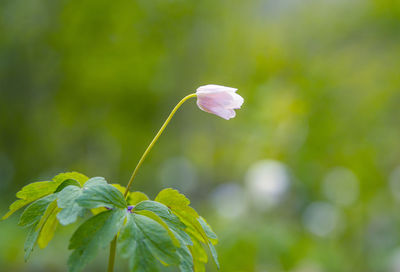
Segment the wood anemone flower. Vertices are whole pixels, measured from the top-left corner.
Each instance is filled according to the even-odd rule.
[[[240,109],[244,101],[242,97],[236,93],[237,89],[223,86],[210,84],[210,85],[201,86],[196,90],[197,100],[197,104],[200,109],[207,112],[214,114],[228,120],[235,117],[236,114],[234,110],[236,109]]]

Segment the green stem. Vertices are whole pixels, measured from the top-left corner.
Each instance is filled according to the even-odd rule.
[[[125,191],[124,196],[127,197],[129,191],[132,183],[137,174],[138,170],[141,166],[144,160],[165,129],[172,118],[181,105],[187,100],[193,97],[196,97],[196,94],[190,94],[183,98],[174,108],[162,126],[149,145],[140,159],[135,169],[132,174]]]
[[[173,109],[168,117],[147,148],[140,159],[138,163],[131,176],[124,193],[124,197],[126,198],[128,194],[133,181],[135,178],[140,167],[147,156],[167,126],[176,112],[184,102],[191,98],[196,97],[196,93],[194,93],[184,97]],[[108,272],[113,272],[114,268],[115,255],[117,242],[117,238],[116,236],[110,244],[110,250],[109,259]]]
[[[108,270],[106,271],[110,272],[113,272],[114,270],[115,257],[117,241],[117,237],[116,235],[110,244],[110,250],[109,257]]]

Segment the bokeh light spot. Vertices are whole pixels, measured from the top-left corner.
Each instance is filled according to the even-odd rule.
[[[325,237],[334,231],[338,225],[339,221],[339,212],[337,208],[330,203],[322,202],[314,202],[308,206],[303,215],[303,223],[306,229],[313,234],[321,237]]]
[[[328,199],[336,204],[344,206],[348,206],[352,204],[357,200],[359,192],[359,183],[357,178],[355,174],[350,170],[346,168],[342,167],[336,167],[329,172],[325,177],[323,183],[323,192]]]
[[[246,188],[249,199],[256,208],[263,211],[272,207],[281,202],[290,186],[290,178],[286,166],[278,161],[270,160],[264,160],[258,162],[251,166],[246,176]]]
[[[238,184],[232,183],[226,183],[228,184],[223,184],[217,187],[212,194],[212,201],[214,208],[218,213],[222,217],[230,219],[236,218],[244,213],[246,209],[246,205],[244,193],[242,188]]]

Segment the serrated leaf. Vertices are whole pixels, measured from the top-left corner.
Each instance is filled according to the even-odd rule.
[[[55,182],[60,184],[64,181],[70,179],[76,180],[81,186],[85,184],[89,179],[88,177],[83,174],[76,172],[67,172],[65,173],[61,173],[55,176],[52,180]]]
[[[186,226],[183,224],[175,214],[173,214],[169,208],[163,204],[159,202],[146,200],[141,202],[135,206],[134,211],[143,214],[144,211],[150,211],[154,213],[161,219],[164,221],[168,228],[170,228],[169,232],[173,232],[173,237],[177,238],[179,242],[177,252],[180,258],[180,262],[179,267],[182,272],[193,271],[193,263],[192,256],[187,245],[194,245],[189,235],[185,231]]]
[[[135,206],[134,211],[138,211],[147,210],[151,211],[158,215],[168,226],[170,228],[180,236],[183,241],[185,245],[193,245],[190,236],[184,231],[186,227],[175,214],[173,214],[169,208],[163,204],[155,201],[146,200],[141,202]]]
[[[60,192],[61,191],[66,187],[71,186],[71,185],[79,188],[81,187],[80,183],[73,179],[68,179],[64,181],[63,181],[57,188],[54,193]]]
[[[142,233],[136,225],[132,216],[128,216],[127,221],[120,234],[118,238],[119,240],[118,245],[121,256],[125,258],[129,258],[129,267],[132,272],[155,272],[159,271],[159,264],[154,257],[149,249],[144,242],[144,237]]]
[[[170,188],[166,188],[159,192],[160,193],[156,196],[155,201],[162,203],[166,205],[171,208],[174,207],[179,208],[185,208],[185,207],[190,205],[190,200],[186,198],[183,194],[180,194],[177,190]]]
[[[187,245],[182,244],[180,248],[177,249],[177,252],[180,258],[180,262],[179,267],[181,272],[193,272],[194,267],[193,260],[191,253]]]
[[[174,245],[174,246],[178,247],[180,246],[180,242],[179,241],[175,236],[175,235],[165,222],[155,213],[151,211],[147,210],[143,210],[139,211],[135,211],[135,213],[146,216],[152,219],[164,227],[164,228],[168,233]]]
[[[24,247],[25,253],[24,259],[27,261],[36,243],[40,238],[41,240],[40,245],[44,248],[54,235],[54,222],[50,219],[49,225],[45,226],[49,218],[57,214],[58,211],[56,211],[57,207],[56,202],[54,199],[55,195],[50,195],[31,204],[24,212],[31,206],[32,211],[28,211],[26,216],[31,219],[33,223],[27,223],[27,225],[31,225]],[[39,209],[44,211],[38,216],[31,216],[34,211],[38,211]],[[46,227],[43,233],[42,231],[44,226]]]
[[[182,236],[177,233],[173,231],[178,239],[180,243],[180,247],[178,248],[177,249],[177,254],[179,255],[180,261],[179,267],[181,272],[193,272],[194,265],[193,264],[193,258],[187,243],[182,237]],[[189,236],[190,241],[190,245],[194,245],[192,241]],[[183,232],[187,235],[184,231]]]
[[[155,200],[165,205],[172,210],[187,227],[187,228],[192,229],[192,233],[195,238],[204,243],[208,243],[208,238],[200,223],[197,219],[200,217],[194,209],[189,206],[190,202],[183,194],[181,194],[176,190],[168,188],[161,191],[157,196]]]
[[[135,251],[137,247],[137,242],[140,240],[139,235],[141,234],[138,230],[133,218],[131,215],[127,215],[126,221],[118,237],[118,243],[119,251],[122,257],[125,258],[135,258],[136,254],[135,255]]]
[[[198,220],[206,234],[208,238],[215,240],[219,239],[218,238],[216,234],[214,232],[211,227],[206,221],[203,217],[200,216],[198,219]]]
[[[100,213],[108,210],[107,208],[103,207],[100,207],[96,208],[90,209],[93,215],[96,215]]]
[[[62,210],[57,207],[57,202],[53,201],[48,207],[40,222],[39,221],[39,226],[41,226],[40,233],[37,242],[39,247],[43,249],[47,246],[54,236],[54,234],[58,225],[57,215],[60,210]]]
[[[147,195],[141,192],[130,192],[128,195],[127,201],[128,205],[135,205],[141,202],[149,199]]]
[[[169,221],[176,225],[180,226],[181,228],[185,228],[185,225],[181,222],[177,216],[172,213],[168,207],[163,204],[159,202],[148,200],[146,200],[139,203],[135,206],[134,211],[138,211],[145,210],[151,211],[155,213],[160,217],[165,220]]]
[[[38,199],[50,194],[55,191],[59,184],[55,183],[52,181],[43,181],[41,182],[35,182],[27,185],[22,188],[16,195],[19,200],[17,200],[10,205],[9,210],[2,218],[3,220],[6,219],[15,212],[21,208],[29,204]]]
[[[129,192],[127,197],[126,199],[127,205],[135,205],[141,202],[150,199],[144,193],[140,192]],[[101,207],[97,208],[91,209],[92,213],[95,215],[106,210],[108,210],[107,209],[103,207]],[[115,187],[122,193],[123,193],[125,187],[121,186],[117,184],[113,184],[111,185]]]
[[[138,192],[128,192],[128,194],[126,200],[127,204],[130,205],[135,205],[140,202],[145,200],[149,200],[148,196],[146,194],[136,191]],[[117,189],[123,194],[125,193],[126,187],[122,186],[119,184],[110,184],[113,186]]]
[[[123,208],[127,207],[126,201],[122,193],[117,189],[113,186],[109,184],[102,178],[91,178],[84,186],[83,191],[81,196],[76,200],[79,205],[85,208],[91,209],[101,207],[113,208],[114,207]]]
[[[29,230],[24,246],[24,252],[25,250],[24,258],[25,262],[28,260],[31,254],[36,243],[37,239],[39,235],[39,231],[36,231],[36,229],[37,225],[34,225],[30,227]]]
[[[213,245],[217,243],[217,237],[205,220],[204,218],[200,217],[194,209],[189,206],[190,202],[185,196],[181,194],[176,190],[168,188],[161,191],[157,196],[155,200],[160,202],[164,204],[172,210],[187,227],[185,230],[193,239],[193,241],[197,240],[207,245],[211,251],[214,261],[219,269],[219,263],[217,257],[216,251]],[[199,257],[198,258],[197,254],[203,253],[202,246],[198,247],[196,242],[191,249],[193,255],[195,266],[202,266],[195,260],[200,257],[199,262],[204,259],[204,254]]]
[[[214,261],[218,269],[220,268],[217,251],[216,250],[214,246],[214,244],[217,244],[218,239],[216,234],[213,231],[211,227],[206,221],[203,217],[200,216],[200,217],[198,220],[203,228],[206,234],[209,239],[208,246],[209,248]]]
[[[112,240],[118,232],[123,224],[126,215],[126,211],[121,209],[114,209],[116,210],[105,211],[85,221],[74,233],[70,241],[69,249],[74,249],[68,260],[69,270],[72,272],[81,271],[85,265],[91,261],[95,256],[100,248],[106,247]]]
[[[121,184],[109,184],[111,185],[117,189],[123,194],[125,193],[126,188],[125,187],[120,185]]]
[[[216,250],[214,246],[210,241],[208,245],[211,252],[211,254],[216,265],[218,269],[220,269],[220,265],[218,259],[218,255]]]
[[[102,185],[106,185],[108,184],[106,180],[104,179],[106,178],[100,177],[95,177],[91,178],[85,183],[83,187],[86,188],[90,188],[92,186],[96,186],[102,184]]]
[[[58,198],[57,203],[59,208],[63,209],[58,213],[57,218],[62,225],[67,225],[76,221],[77,217],[83,213],[84,208],[79,205],[75,200],[82,195],[82,189],[79,187],[70,185],[70,186],[65,187],[62,191],[58,193]]]
[[[79,205],[76,201],[82,194],[83,189],[89,189],[94,186],[103,185],[107,185],[107,181],[101,177],[95,177],[90,179],[84,184],[83,188],[69,188],[64,192],[59,195],[59,201],[58,205],[65,209],[59,213],[58,218],[61,224],[66,225],[75,222],[78,216],[84,213],[84,208]],[[91,209],[92,213],[96,215],[101,212],[108,210],[103,207]]]
[[[194,258],[195,259],[203,263],[207,263],[208,262],[208,258],[207,253],[202,245],[199,241],[195,240],[193,240],[193,246],[189,246],[190,249]]]
[[[200,242],[195,239],[193,241],[193,246],[189,246],[190,251],[193,257],[193,267],[195,272],[199,272],[205,271],[205,263],[209,262],[208,261],[207,253],[206,252],[202,246]]]
[[[154,263],[156,259],[167,265],[175,264],[179,264],[179,256],[176,252],[176,248],[173,243],[166,229],[158,222],[146,216],[133,213],[128,215],[128,219],[123,229],[119,238],[121,250],[124,257],[131,256],[132,260],[132,271],[154,271],[147,268],[145,264]]]
[[[50,203],[56,199],[56,195],[52,194],[35,201],[25,209],[21,216],[19,223],[20,226],[29,226],[38,222],[41,218],[45,212]]]
[[[194,272],[203,272],[207,271],[205,269],[205,264],[197,260],[194,260]]]
[[[15,212],[25,206],[39,199],[56,191],[56,190],[60,184],[69,179],[73,179],[77,181],[81,184],[84,184],[88,179],[85,175],[75,172],[70,172],[66,173],[62,173],[56,176],[50,181],[45,181],[35,182],[27,185],[22,188],[15,196],[19,199],[14,202],[10,205],[9,210],[2,218],[3,220],[6,219]]]
[[[136,225],[140,230],[145,238],[144,242],[153,254],[158,259],[168,265],[175,264],[179,264],[179,257],[175,254],[176,249],[173,243],[166,230],[157,222],[145,216],[140,215],[136,214],[132,214]]]
[[[115,190],[119,191],[123,190],[123,186],[113,185],[109,185],[105,179],[101,177],[95,177],[87,181],[84,185],[82,189],[78,187],[73,188],[68,186],[64,190],[60,192],[59,199],[59,206],[64,209],[59,213],[58,218],[61,224],[66,225],[75,222],[78,216],[82,214],[86,208],[91,209],[92,213],[95,215],[107,210],[105,207],[110,208],[117,206],[121,207],[124,202],[122,195]],[[115,203],[115,199],[114,195],[117,195],[117,203]],[[95,207],[97,208],[90,208]]]

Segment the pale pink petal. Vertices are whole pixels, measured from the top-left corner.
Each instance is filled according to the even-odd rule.
[[[234,98],[233,97],[231,93],[225,92],[213,92],[208,94],[204,93],[199,93],[197,96],[201,103],[202,104],[218,105],[224,107],[228,106],[232,103]]]
[[[199,87],[196,92],[197,96],[197,104],[201,110],[214,114],[228,120],[236,116],[234,109],[238,109],[243,105],[244,100],[241,96],[235,93],[238,89],[217,85],[211,85],[213,84]]]
[[[238,89],[219,85],[217,85],[213,84],[209,84],[209,85],[200,86],[196,91],[196,93],[201,93],[201,92],[205,93],[222,92],[236,92],[237,90]]]
[[[236,115],[235,111],[232,109],[227,109],[220,107],[215,107],[217,108],[212,108],[208,109],[210,110],[209,112],[214,114],[227,120],[228,120],[235,117]]]
[[[243,103],[244,103],[244,99],[239,95],[235,93],[231,93],[232,99],[229,105],[230,108],[235,109],[240,109]]]

